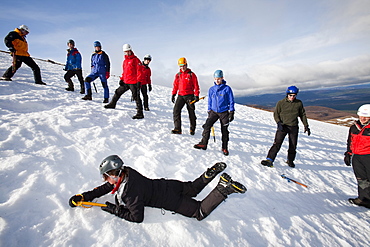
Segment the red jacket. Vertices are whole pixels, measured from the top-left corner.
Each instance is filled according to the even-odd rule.
[[[185,70],[184,72],[180,70],[180,72],[176,74],[173,84],[173,88],[172,95],[176,95],[177,94],[181,96],[190,95],[192,95],[199,96],[200,90],[197,78],[195,74],[189,69]]]
[[[359,121],[357,121],[350,127],[347,142],[347,150],[350,154],[365,155],[369,155],[370,153],[370,124],[368,124],[364,126],[361,125]]]
[[[139,80],[141,83],[141,85],[144,85],[151,84],[151,71],[150,67],[144,64],[142,64],[141,67],[142,69],[141,74]]]
[[[122,65],[123,69],[122,75],[120,79],[125,83],[128,84],[135,84],[140,81],[142,67],[141,69],[141,61],[135,56],[133,51],[131,55],[125,55],[125,58]]]

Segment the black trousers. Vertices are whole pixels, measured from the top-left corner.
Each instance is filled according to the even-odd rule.
[[[370,200],[370,154],[368,155],[358,155],[354,154],[352,158],[352,164],[358,185],[358,196],[361,200],[365,199]]]
[[[190,130],[195,130],[196,126],[196,125],[195,104],[190,104],[190,102],[194,100],[194,95],[190,95],[182,96],[179,95],[176,100],[173,110],[174,128],[177,130],[181,130],[181,114],[182,108],[186,105],[188,111],[190,123]]]
[[[141,88],[141,92],[143,96],[143,104],[144,108],[149,108],[148,103],[148,89],[147,85],[142,85]]]
[[[183,182],[183,187],[181,192],[182,196],[182,200],[178,209],[175,210],[175,212],[183,215],[189,217],[196,218],[197,220],[201,220],[205,218],[221,203],[227,198],[219,192],[215,187],[204,200],[200,201],[195,200],[193,197],[197,196],[204,188],[209,182],[213,180],[213,178],[209,179],[206,179],[203,174],[196,179],[192,182]]]
[[[73,89],[73,83],[71,79],[74,75],[76,75],[80,84],[83,89],[84,87],[84,81],[81,68],[78,70],[68,70],[64,76],[65,81],[69,84],[68,85],[72,87]]]
[[[277,129],[275,136],[274,142],[268,153],[267,158],[273,159],[274,161],[276,157],[286,136],[287,135],[288,135],[289,141],[289,145],[287,157],[287,160],[292,161],[294,161],[296,156],[296,150],[298,138],[298,133],[299,127],[297,126],[290,126],[284,125],[283,131]]]
[[[37,83],[42,82],[40,69],[39,67],[32,58],[33,57],[21,56],[16,56],[16,60],[15,69],[13,73],[13,65],[8,68],[3,75],[3,77],[10,78],[12,78],[18,69],[21,67],[22,63],[24,63],[32,69],[34,76],[35,83]]]
[[[229,125],[229,112],[227,111],[220,113],[215,112],[211,110],[208,113],[208,117],[205,123],[202,127],[203,127],[202,139],[200,143],[204,145],[207,145],[210,137],[211,128],[218,119],[220,119],[221,128],[222,140],[222,149],[228,149],[229,133],[228,129]]]
[[[141,100],[138,87],[137,84],[125,84],[124,82],[120,82],[120,86],[115,90],[115,93],[112,99],[112,102],[113,100],[115,105],[116,103],[121,96],[121,95],[125,93],[126,91],[131,90],[132,94],[132,98],[136,103],[136,107],[139,112],[142,112],[143,110],[142,100]]]

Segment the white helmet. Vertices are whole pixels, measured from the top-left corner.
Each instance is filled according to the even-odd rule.
[[[370,117],[370,104],[365,104],[361,106],[360,106],[357,113],[358,116],[369,117]]]
[[[30,31],[28,27],[29,26],[23,25],[21,25],[21,27],[20,25],[18,29],[26,31],[29,33]]]
[[[130,45],[131,44],[125,44],[123,45],[123,49],[124,53],[126,51],[131,51],[132,49]]]
[[[146,54],[144,57],[144,60],[150,60],[151,61],[152,60],[152,56],[150,54]]]

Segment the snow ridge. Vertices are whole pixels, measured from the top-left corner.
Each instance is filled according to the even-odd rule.
[[[276,127],[271,113],[237,104],[235,118],[230,127],[230,156],[224,156],[221,151],[220,128],[216,122],[216,143],[211,140],[207,151],[193,149],[193,145],[200,141],[202,128],[206,118],[207,105],[205,100],[196,103],[197,125],[196,135],[192,136],[188,133],[189,122],[185,107],[183,111],[183,135],[171,135],[172,123],[171,82],[166,87],[153,85],[153,90],[150,94],[150,112],[144,112],[145,118],[141,120],[130,119],[135,113],[135,105],[129,92],[122,96],[115,110],[103,108],[103,92],[100,82],[96,81],[99,93],[93,93],[93,101],[82,101],[78,90],[69,93],[63,89],[67,86],[63,79],[64,72],[61,66],[39,61],[45,86],[34,84],[31,70],[26,65],[18,71],[11,82],[0,82],[0,246],[370,246],[368,230],[370,225],[369,210],[348,204],[347,198],[357,195],[357,187],[352,169],[342,162],[348,128],[310,120],[311,136],[304,135],[302,125],[299,138],[296,168],[289,168],[284,162],[287,149],[287,142],[283,146],[272,169],[260,166],[260,160],[264,158],[273,140]],[[98,170],[98,165],[102,159],[111,154],[119,154],[127,165],[152,178],[172,178],[186,181],[194,179],[216,162],[222,161],[228,164],[226,172],[249,189],[244,195],[233,194],[207,218],[201,222],[167,211],[163,215],[160,209],[146,207],[144,223],[130,223],[96,208],[69,208],[68,200],[72,195],[91,189],[102,183]],[[11,57],[0,54],[1,74],[11,63]],[[196,198],[202,200],[218,182],[218,177]],[[283,174],[307,185],[308,189],[281,178]],[[112,95],[119,82],[111,78],[108,84]],[[107,195],[96,202],[114,201],[113,195]],[[209,88],[201,88],[202,95],[206,94]],[[209,85],[213,83],[211,75]]]

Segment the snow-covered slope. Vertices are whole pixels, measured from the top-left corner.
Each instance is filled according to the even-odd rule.
[[[132,121],[131,116],[135,115],[135,105],[129,92],[120,99],[116,110],[103,109],[103,92],[100,82],[96,81],[99,93],[93,93],[93,101],[82,101],[79,92],[66,92],[62,66],[39,62],[44,80],[48,85],[44,86],[34,84],[31,70],[25,66],[20,69],[11,82],[0,82],[0,246],[369,246],[370,210],[350,205],[347,201],[347,197],[356,196],[357,188],[352,168],[344,165],[342,161],[348,128],[309,120],[312,132],[309,138],[301,129],[295,170],[284,164],[287,147],[285,143],[277,158],[274,168],[267,168],[260,165],[273,141],[275,129],[272,113],[237,105],[235,120],[230,127],[230,156],[226,157],[221,154],[220,127],[216,124],[216,142],[211,141],[207,151],[193,149],[193,145],[201,140],[202,125],[206,118],[206,101],[197,102],[198,128],[194,137],[187,133],[189,124],[185,107],[183,111],[183,135],[171,135],[170,131],[173,127],[170,81],[167,88],[154,85],[150,97],[150,112],[145,112],[145,119]],[[126,164],[151,178],[163,177],[191,181],[216,162],[222,161],[228,164],[226,171],[236,180],[242,182],[248,189],[245,195],[233,194],[202,222],[166,211],[164,215],[160,209],[146,208],[144,222],[140,224],[130,223],[103,211],[99,208],[69,208],[68,201],[70,196],[93,188],[101,183],[98,167],[101,160],[110,154],[119,154]],[[11,64],[10,56],[0,54],[0,74]],[[217,183],[217,178],[196,198],[202,200]],[[282,174],[306,184],[306,188],[281,178]],[[118,82],[110,78],[109,83],[112,95]],[[107,195],[96,202],[114,201],[113,195]],[[209,88],[201,88],[201,94],[205,95]],[[209,85],[213,82],[210,74]]]

